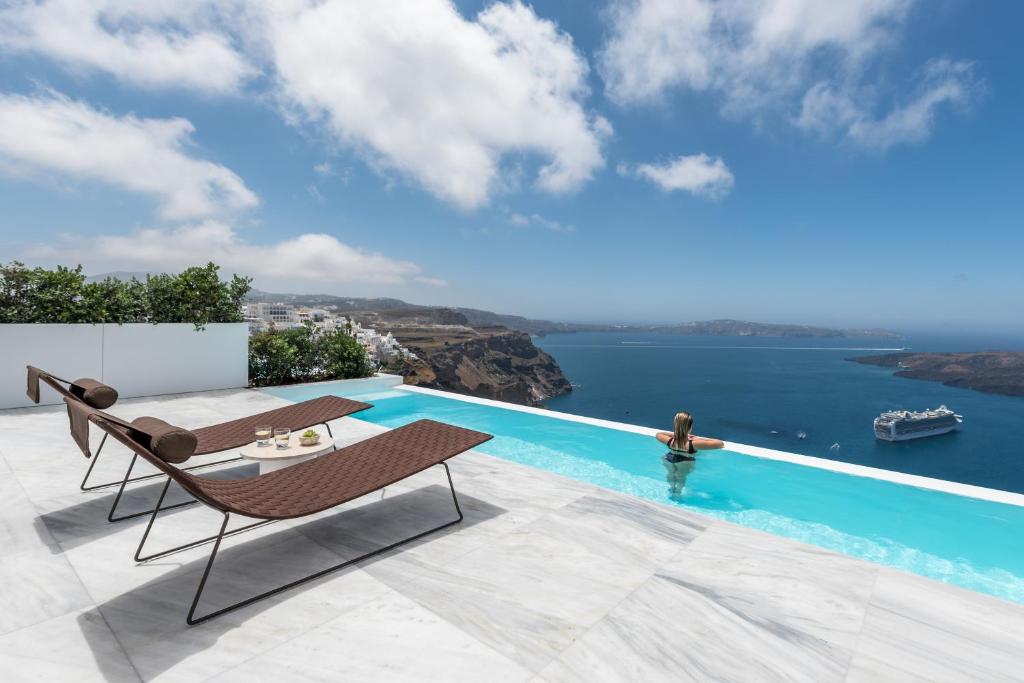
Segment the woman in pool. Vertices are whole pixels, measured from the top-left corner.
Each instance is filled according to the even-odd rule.
[[[696,461],[695,456],[698,450],[718,449],[724,447],[724,442],[717,439],[705,438],[691,435],[692,417],[689,413],[680,412],[675,415],[672,432],[658,432],[655,437],[670,448],[663,458],[663,464],[666,469],[670,498],[677,499],[681,496],[687,478],[695,467]]]

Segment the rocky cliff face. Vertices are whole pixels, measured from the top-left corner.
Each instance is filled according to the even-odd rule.
[[[391,331],[398,341],[419,356],[419,361],[406,361],[399,370],[407,383],[476,396],[528,405],[538,405],[545,399],[571,391],[571,385],[553,358],[536,347],[528,334],[501,327],[487,328],[473,328],[462,326],[439,327],[392,327]]]

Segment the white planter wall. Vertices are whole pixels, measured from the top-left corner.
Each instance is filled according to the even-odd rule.
[[[82,377],[92,377],[114,387],[122,398],[151,395],[243,387],[248,384],[248,327],[246,323],[215,323],[198,332],[192,324],[96,324],[0,324],[0,409],[33,405],[25,393],[25,366],[31,364],[70,380]],[[60,403],[60,397],[48,387],[42,386],[41,404]]]

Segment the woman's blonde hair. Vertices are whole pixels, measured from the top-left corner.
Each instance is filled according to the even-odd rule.
[[[692,416],[686,412],[680,412],[675,415],[673,426],[673,436],[668,445],[672,448],[679,450],[684,450],[689,447],[690,433],[693,421]]]

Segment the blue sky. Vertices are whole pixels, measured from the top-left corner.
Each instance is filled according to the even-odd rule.
[[[88,271],[171,270],[213,259],[230,272],[250,274],[261,289],[398,297],[418,303],[470,306],[537,317],[586,321],[667,321],[730,317],[764,321],[925,329],[1024,330],[1020,170],[1023,51],[1015,34],[1024,16],[1018,3],[892,0],[825,4],[811,0],[609,0],[603,3],[352,2],[247,4],[232,2],[50,2],[0,2],[0,257],[44,265],[83,263]]]

